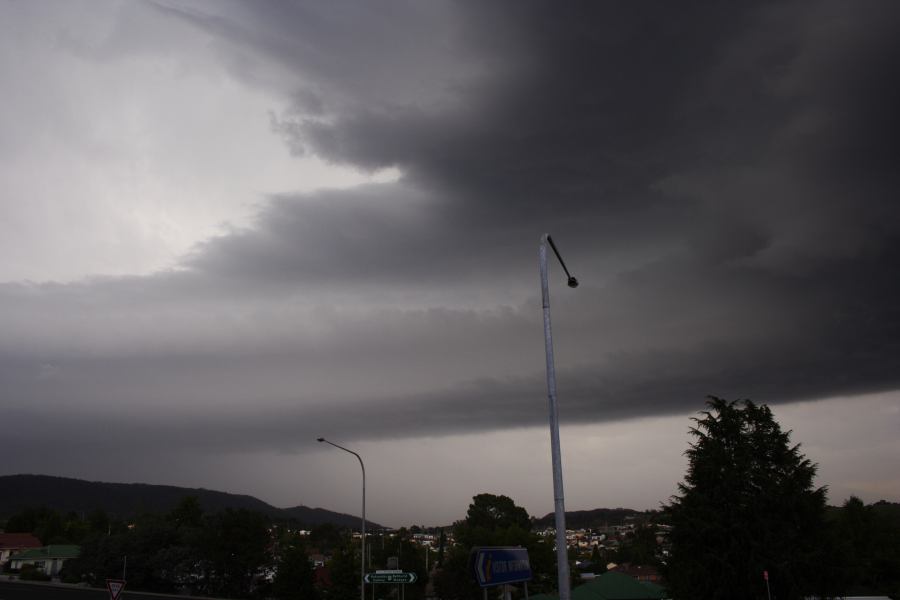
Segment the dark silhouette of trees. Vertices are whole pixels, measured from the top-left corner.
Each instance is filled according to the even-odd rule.
[[[360,575],[360,556],[355,545],[351,545],[351,540],[345,540],[344,543],[334,548],[330,565],[331,587],[324,591],[322,595],[328,600],[354,600],[359,597]]]
[[[299,538],[291,538],[282,549],[277,565],[276,575],[272,587],[273,595],[279,600],[317,600],[318,594],[314,584],[314,577],[312,564],[308,556],[307,549]]]
[[[310,534],[310,544],[324,553],[330,553],[336,548],[344,544],[346,538],[349,533],[348,529],[340,527],[330,523],[325,523],[312,527]]]
[[[469,506],[465,520],[455,525],[455,531],[458,540],[465,545],[470,541],[490,536],[498,532],[510,530],[514,528],[527,532],[532,528],[529,516],[525,509],[518,506],[508,496],[483,493],[474,496],[472,502]]]
[[[261,574],[271,561],[269,550],[271,542],[268,518],[260,513],[243,509],[235,510],[229,509],[209,515],[204,514],[196,498],[187,497],[168,514],[144,513],[128,523],[110,521],[97,515],[91,521],[97,526],[81,541],[81,555],[77,558],[67,562],[61,574],[65,580],[101,586],[106,578],[120,578],[123,573],[123,564],[127,555],[127,577],[129,589],[163,593],[186,592],[208,596],[217,595],[225,597],[253,597],[265,584]]]
[[[661,566],[657,554],[657,543],[655,529],[650,525],[642,525],[626,535],[622,543],[614,553],[613,562],[620,563],[630,563],[638,565]]]
[[[466,518],[454,524],[455,546],[446,549],[441,569],[435,575],[435,586],[438,596],[446,600],[478,599],[482,597],[481,589],[476,585],[469,563],[470,550],[477,546],[521,546],[527,548],[534,577],[528,588],[532,594],[555,589],[556,562],[552,544],[546,543],[531,531],[531,520],[524,508],[518,506],[507,496],[482,493],[475,496],[468,509]]]
[[[900,505],[887,503],[883,501],[867,506],[857,497],[850,497],[840,509],[835,511],[829,530],[830,535],[829,554],[830,562],[828,571],[831,578],[839,582],[841,593],[848,595],[867,595],[890,594],[894,597],[900,597]]]
[[[267,548],[271,540],[268,530],[268,520],[262,513],[241,509],[226,509],[209,517],[202,543],[202,553],[211,576],[210,595],[229,597],[248,597],[254,590],[260,570],[269,560]]]
[[[826,489],[812,486],[816,468],[790,441],[790,432],[783,432],[767,406],[748,401],[732,402],[711,396],[708,402],[709,409],[693,420],[697,425],[689,430],[695,439],[688,451],[688,470],[679,492],[665,509],[671,524],[671,553],[666,570],[670,593],[675,598],[727,599],[732,600],[766,598],[766,590],[763,572],[768,572],[772,596],[782,600],[801,599],[816,587],[817,563],[821,555]]]

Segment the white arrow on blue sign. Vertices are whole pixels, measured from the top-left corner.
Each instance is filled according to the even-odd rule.
[[[473,549],[473,565],[477,582],[482,587],[488,587],[512,583],[528,581],[532,578],[532,574],[527,549],[519,547],[480,547]]]

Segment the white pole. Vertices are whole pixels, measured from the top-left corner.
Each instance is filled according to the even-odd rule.
[[[554,497],[558,575],[558,586],[559,600],[570,600],[570,588],[565,519],[564,494],[562,473],[555,371],[550,314],[550,305],[547,254],[547,246],[550,245],[568,276],[568,271],[549,234],[543,234],[539,250],[546,360],[547,386],[548,393]],[[578,286],[577,280],[569,274],[569,287]]]

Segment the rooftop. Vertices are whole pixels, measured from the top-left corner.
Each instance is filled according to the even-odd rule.
[[[63,559],[76,558],[80,553],[80,547],[76,545],[51,545],[38,548],[29,549],[11,556],[9,560],[30,560]]]

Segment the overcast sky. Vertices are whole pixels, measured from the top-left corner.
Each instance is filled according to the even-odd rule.
[[[359,514],[359,468],[352,456],[314,442],[321,435],[362,452],[368,472],[368,517],[385,525],[445,524],[461,517],[476,492],[506,493],[536,516],[553,510],[537,250],[541,234],[550,231],[581,286],[571,291],[558,264],[550,265],[567,509],[659,507],[683,476],[690,420],[709,394],[768,403],[813,461],[834,505],[850,496],[900,501],[900,110],[900,6],[895,2],[604,2],[212,2],[41,1],[0,3],[0,253],[0,474],[31,472],[96,480],[182,485],[251,494],[278,506],[308,505]]]

